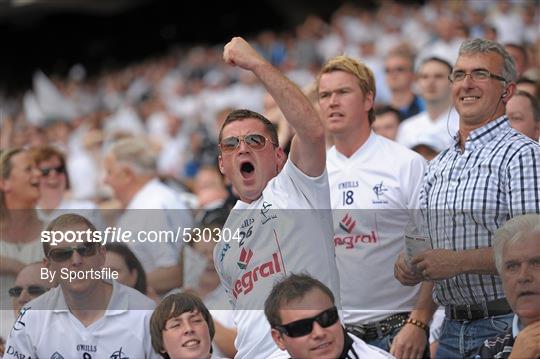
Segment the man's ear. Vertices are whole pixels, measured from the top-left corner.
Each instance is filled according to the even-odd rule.
[[[514,83],[509,83],[505,88],[503,92],[503,95],[501,95],[502,102],[506,105],[516,92],[516,84]]]
[[[219,153],[218,158],[219,169],[222,175],[225,175],[224,170],[222,155],[220,154]]]
[[[0,178],[0,191],[4,192],[8,192],[10,188],[10,181],[8,179]]]
[[[132,179],[136,177],[136,175],[133,169],[126,165],[122,165],[119,172],[123,178],[121,179],[125,182],[131,182]]]
[[[271,331],[272,338],[278,347],[282,350],[286,350],[286,349],[282,333],[281,333],[276,329],[272,328]]]
[[[373,109],[374,103],[374,99],[373,92],[369,91],[365,96],[364,101],[364,108],[368,111],[372,109]]]
[[[284,151],[283,148],[279,147],[277,147],[275,153],[277,161],[277,173],[279,173],[283,167],[287,159],[287,156]]]

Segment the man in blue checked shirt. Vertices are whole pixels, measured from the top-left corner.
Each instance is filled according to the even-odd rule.
[[[511,326],[513,316],[504,295],[500,278],[497,274],[492,252],[492,241],[495,231],[510,218],[526,213],[540,213],[540,145],[511,128],[505,113],[506,104],[515,92],[516,69],[513,59],[499,43],[481,39],[466,40],[460,47],[458,59],[451,75],[453,104],[460,116],[459,130],[454,145],[439,154],[429,165],[421,194],[421,205],[433,248],[413,258],[408,265],[401,255],[395,265],[395,275],[404,285],[414,285],[421,281],[432,281],[434,286],[434,301],[445,308],[445,315],[437,357],[468,357],[488,338],[499,335]]]

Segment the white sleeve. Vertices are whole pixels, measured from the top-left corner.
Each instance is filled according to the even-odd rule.
[[[330,208],[330,194],[327,170],[325,169],[323,173],[317,177],[312,177],[308,176],[304,173],[289,159],[285,164],[281,173],[277,176],[273,186],[275,186],[274,190],[284,194],[292,194],[291,191],[296,190],[295,194],[302,197],[309,204],[310,208],[314,208],[321,209],[321,202],[325,204],[322,208]]]
[[[7,342],[5,348],[4,358],[37,358],[37,354],[36,349],[31,340],[29,331],[27,326],[16,322],[8,337]],[[27,313],[26,322],[30,319],[29,313]]]
[[[420,209],[420,193],[422,188],[424,175],[426,170],[426,161],[421,156],[416,155],[400,175],[403,183],[403,194],[405,197],[403,199],[407,209],[414,210]]]

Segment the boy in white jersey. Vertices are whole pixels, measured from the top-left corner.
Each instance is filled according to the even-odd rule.
[[[47,241],[43,243],[46,267],[51,275],[54,271],[59,286],[26,304],[21,310],[8,338],[5,354],[7,358],[50,358],[54,359],[71,358],[160,358],[152,349],[149,331],[149,322],[154,302],[137,291],[113,281],[112,284],[101,279],[93,279],[86,276],[63,278],[62,273],[101,271],[105,262],[105,248],[98,242],[73,243],[62,241],[52,247]],[[95,226],[85,218],[76,214],[64,214],[51,222],[46,231],[59,231],[65,233],[69,231],[96,231]]]
[[[285,154],[279,146],[275,127],[260,114],[247,110],[232,111],[223,124],[219,136],[219,164],[221,172],[231,181],[240,198],[228,219],[223,231],[223,240],[215,247],[214,260],[218,274],[235,310],[235,321],[238,331],[235,344],[238,350],[237,358],[266,358],[285,356],[285,352],[279,350],[270,337],[270,328],[264,317],[263,309],[264,303],[275,281],[291,271],[301,271],[310,273],[331,288],[339,299],[339,283],[332,242],[332,219],[330,211],[330,197],[325,162],[324,130],[317,113],[300,90],[265,60],[242,38],[235,38],[225,47],[224,58],[226,62],[251,71],[258,77],[275,100],[288,122],[294,127],[296,134],[291,146],[290,158],[286,161]],[[226,242],[226,233],[238,234],[238,239]]]
[[[348,57],[340,56],[329,61],[320,72],[318,79],[319,102],[322,116],[335,144],[327,153],[327,162],[335,229],[334,241],[340,278],[341,296],[346,327],[369,344],[378,346],[399,358],[417,357],[428,353],[427,326],[433,313],[430,305],[431,287],[426,284],[419,297],[420,288],[403,287],[393,276],[393,263],[404,247],[403,233],[412,212],[418,208],[418,196],[425,167],[424,160],[416,153],[371,131],[371,124],[374,119],[375,82],[372,72],[364,65]]]

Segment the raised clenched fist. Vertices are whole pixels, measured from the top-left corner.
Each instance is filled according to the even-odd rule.
[[[225,45],[223,54],[223,58],[226,63],[237,66],[247,70],[253,70],[257,65],[265,62],[264,58],[260,55],[257,52],[250,44],[240,37],[234,37],[229,43]]]

